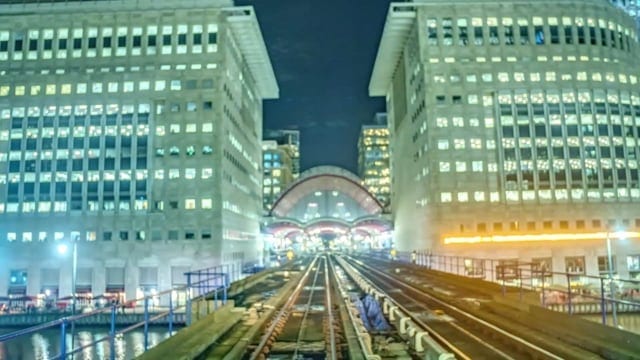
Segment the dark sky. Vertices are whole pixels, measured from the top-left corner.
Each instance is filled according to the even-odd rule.
[[[390,0],[236,0],[236,5],[254,5],[280,89],[280,99],[264,101],[264,129],[299,129],[301,133],[301,164],[302,170],[319,165],[335,165],[357,172],[357,143],[360,127],[363,123],[371,123],[375,112],[384,111],[384,98],[372,98],[368,96],[368,85]]]

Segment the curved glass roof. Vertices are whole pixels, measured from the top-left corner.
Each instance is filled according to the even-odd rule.
[[[367,191],[360,183],[360,179],[349,171],[333,166],[320,166],[308,170],[302,173],[299,179],[290,185],[279,197],[275,202],[271,210],[271,216],[295,219],[303,224],[318,218],[336,218],[350,222],[362,217],[374,215],[382,213],[383,207],[374,196]]]

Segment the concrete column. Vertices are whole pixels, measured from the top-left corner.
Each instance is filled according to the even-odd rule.
[[[40,269],[39,264],[30,264],[27,270],[27,295],[34,296],[39,294],[41,289]]]
[[[9,283],[10,279],[10,265],[8,259],[4,256],[0,254],[0,296],[4,296],[8,294]],[[0,252],[6,250],[4,249],[0,249]]]
[[[131,261],[128,261],[125,266],[125,295],[127,301],[131,300],[136,299],[137,295],[137,290],[139,286],[139,269],[137,265]]]
[[[171,264],[168,261],[158,266],[158,292],[159,292],[171,289],[172,284]],[[169,298],[170,294],[160,296],[160,306],[169,306]]]
[[[564,254],[552,254],[552,271],[557,272],[564,272],[566,271],[565,267],[565,263]],[[566,276],[558,274],[554,274],[552,278],[552,284],[563,285],[561,286],[566,286]]]
[[[102,263],[98,263],[98,265],[93,267],[92,291],[95,296],[104,294],[106,290],[106,267]]]
[[[70,262],[69,263],[65,262],[61,262],[59,270],[59,286],[58,295],[61,299],[61,297],[71,296],[72,290],[72,266]]]

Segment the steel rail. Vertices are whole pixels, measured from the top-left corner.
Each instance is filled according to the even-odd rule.
[[[313,296],[315,291],[321,267],[322,266],[326,267],[326,258],[320,258],[323,260],[322,265],[317,266],[313,281],[309,293],[309,298],[307,302],[303,316],[301,320],[296,342],[296,345],[293,356],[293,359],[298,359],[298,351],[301,341],[303,330],[307,329],[306,328],[305,324],[309,314],[313,300]]]
[[[329,324],[329,337],[330,343],[331,355],[330,359],[333,360],[337,359],[336,342],[335,343],[334,321],[332,305],[330,284],[329,273],[331,266],[330,257],[329,259],[327,255],[325,258],[325,282],[327,291],[326,292],[326,304],[328,312]]]
[[[405,283],[383,272],[365,264],[358,260],[352,259],[356,261],[359,265],[376,273],[380,276],[388,279],[394,282],[400,286],[418,293],[432,300],[442,306],[449,309],[458,314],[476,322],[502,335],[519,344],[536,351],[543,355],[547,356],[552,359],[558,360],[562,360],[563,358],[544,349],[520,337],[514,335],[497,326],[475,316],[457,307],[439,299],[411,285]]]
[[[250,356],[250,360],[255,360],[262,354],[262,350],[273,333],[276,327],[280,321],[285,315],[286,311],[297,299],[304,285],[306,280],[314,265],[317,261],[318,257],[316,256],[313,260],[309,266],[307,270],[294,290],[291,296],[285,304],[280,310],[272,322],[270,326],[262,337],[259,344]]]

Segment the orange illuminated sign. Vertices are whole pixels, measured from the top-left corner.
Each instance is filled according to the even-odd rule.
[[[629,239],[640,238],[640,232],[598,232],[594,233],[571,233],[549,234],[534,234],[512,235],[494,235],[480,236],[458,237],[446,237],[443,239],[445,244],[489,243],[517,242],[540,241],[565,241],[588,240],[606,240],[607,238],[614,239]]]

